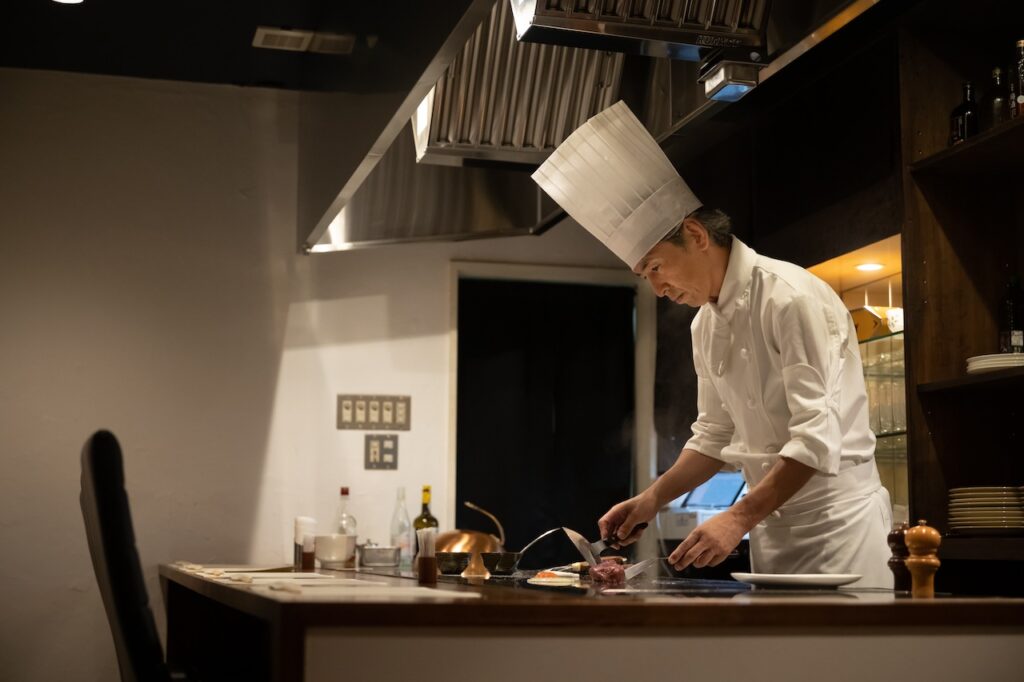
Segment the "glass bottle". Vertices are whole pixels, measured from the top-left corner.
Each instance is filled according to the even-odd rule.
[[[1019,353],[1024,352],[1024,312],[1022,308],[1020,282],[1016,274],[1009,278],[1004,297],[1000,307],[999,319],[1000,323],[1000,353]]]
[[[983,119],[982,124],[984,130],[990,129],[1006,121],[1009,117],[1009,112],[1006,89],[1001,68],[997,67],[992,70],[990,84],[985,96],[981,111]]]
[[[400,567],[405,568],[411,567],[413,542],[412,528],[406,505],[405,488],[400,486],[397,490],[395,506],[391,522],[391,545],[400,547]]]
[[[424,485],[422,489],[422,507],[421,514],[414,519],[413,526],[415,530],[432,527],[436,529],[439,525],[437,519],[430,513],[431,491],[431,485]]]
[[[1015,106],[1011,102],[1011,117],[1015,117],[1024,115],[1024,39],[1016,41],[1016,53],[1014,67],[1014,82]]]
[[[340,496],[338,510],[337,523],[338,533],[348,535],[357,535],[357,523],[355,517],[348,513],[349,493],[349,488],[343,485],[340,489]]]
[[[964,141],[978,132],[978,122],[977,109],[974,98],[974,91],[973,84],[966,81],[963,85],[963,101],[952,110],[950,117],[950,133],[949,144],[954,145]]]

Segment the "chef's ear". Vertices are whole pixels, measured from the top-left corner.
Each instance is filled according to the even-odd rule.
[[[697,251],[705,251],[710,243],[709,236],[707,229],[699,220],[693,217],[688,217],[683,220],[682,229],[686,237],[686,243],[693,246]]]

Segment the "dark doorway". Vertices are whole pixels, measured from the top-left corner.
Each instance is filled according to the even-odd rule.
[[[467,499],[494,513],[506,528],[506,550],[517,551],[541,532],[560,525],[574,528],[593,540],[597,538],[596,520],[613,504],[630,496],[632,487],[634,411],[634,329],[635,289],[628,287],[474,279],[460,279],[458,296],[458,363],[456,527],[491,531],[491,521],[462,505]],[[578,559],[568,542],[556,537],[552,542],[541,543],[522,562],[523,569]]]

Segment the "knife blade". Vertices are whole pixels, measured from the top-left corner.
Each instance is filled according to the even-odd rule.
[[[611,546],[619,541],[617,537],[616,538],[614,530],[609,537],[599,540],[591,544],[591,548],[596,557],[600,557],[601,553],[608,549],[616,549]],[[636,525],[631,533],[631,535],[638,530],[643,530],[648,526],[648,522],[643,522]]]
[[[657,563],[666,557],[657,557],[642,561],[625,569],[625,578],[627,581],[645,572],[651,568],[657,565]]]
[[[590,565],[595,566],[599,563],[593,552],[591,543],[579,533],[569,528],[563,527],[562,529],[583,557]]]

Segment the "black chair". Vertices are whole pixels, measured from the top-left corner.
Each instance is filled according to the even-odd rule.
[[[122,682],[161,682],[184,679],[178,675],[171,675],[163,659],[163,653],[147,593],[134,536],[127,495],[125,490],[121,448],[113,434],[107,431],[98,431],[85,442],[82,452],[81,493],[80,500],[92,562],[113,636]]]

